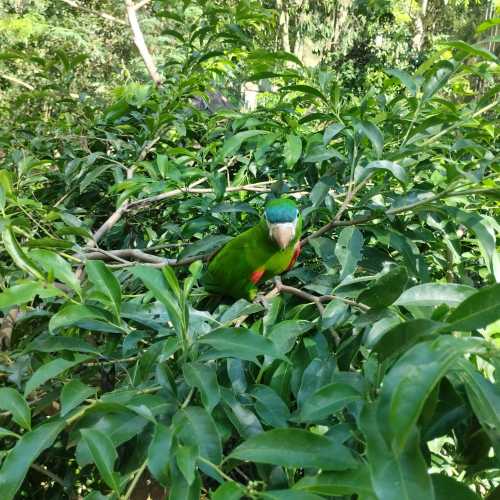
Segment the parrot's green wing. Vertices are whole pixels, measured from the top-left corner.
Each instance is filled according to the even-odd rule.
[[[256,283],[262,279],[267,279],[286,270],[292,260],[301,229],[299,224],[296,237],[292,244],[284,250],[280,250],[269,238],[266,223],[262,220],[258,225],[244,232],[227,243],[212,259],[202,280],[206,290],[212,293],[227,295],[237,298],[246,298],[253,301],[257,293]]]

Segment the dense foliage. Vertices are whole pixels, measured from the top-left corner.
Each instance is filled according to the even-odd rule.
[[[189,3],[155,1],[145,7],[143,30],[158,30],[153,49],[163,81],[157,86],[150,82],[128,32],[123,10],[112,2],[88,2],[84,11],[62,2],[39,2],[30,14],[16,4],[0,22],[0,77],[6,74],[0,130],[0,314],[0,498],[153,498],[226,500],[244,498],[300,500],[335,498],[369,500],[493,498],[499,492],[500,392],[498,387],[500,319],[499,188],[498,57],[481,44],[446,39],[432,46],[421,64],[391,58],[392,45],[359,86],[341,87],[353,79],[336,74],[333,51],[323,54],[325,64],[311,70],[292,53],[268,48],[280,17],[270,7],[251,2]],[[274,283],[263,284],[264,303],[210,297],[199,283],[207,258],[222,244],[256,223],[269,196],[292,195],[300,206],[305,225],[302,253],[295,267]],[[264,91],[255,110],[242,110],[240,87],[246,81],[260,82]],[[482,23],[469,38],[489,40],[499,21]],[[99,18],[98,11],[115,16],[114,22]]]

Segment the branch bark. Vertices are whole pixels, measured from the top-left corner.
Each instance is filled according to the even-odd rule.
[[[133,39],[135,44],[138,49],[152,80],[158,88],[162,82],[162,78],[158,72],[156,65],[147,46],[141,29],[139,23],[137,15],[137,9],[132,0],[125,0],[127,15],[133,35]]]
[[[0,78],[2,78],[13,83],[21,86],[31,91],[35,90],[35,87],[28,83],[15,77],[1,73],[0,74]]]
[[[102,18],[109,21],[123,25],[127,25],[127,23],[123,20],[104,12],[99,12],[87,7],[81,5],[73,0],[60,0],[74,8],[78,9],[91,14]]]

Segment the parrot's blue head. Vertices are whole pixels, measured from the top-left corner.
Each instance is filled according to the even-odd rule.
[[[286,198],[271,199],[266,205],[264,213],[269,231],[269,236],[281,249],[285,249],[291,242],[295,236],[299,212],[297,205],[293,200]]]

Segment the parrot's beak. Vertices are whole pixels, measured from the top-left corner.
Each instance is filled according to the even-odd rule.
[[[284,223],[269,224],[270,236],[277,244],[281,250],[285,249],[295,237],[296,224],[288,222]]]

